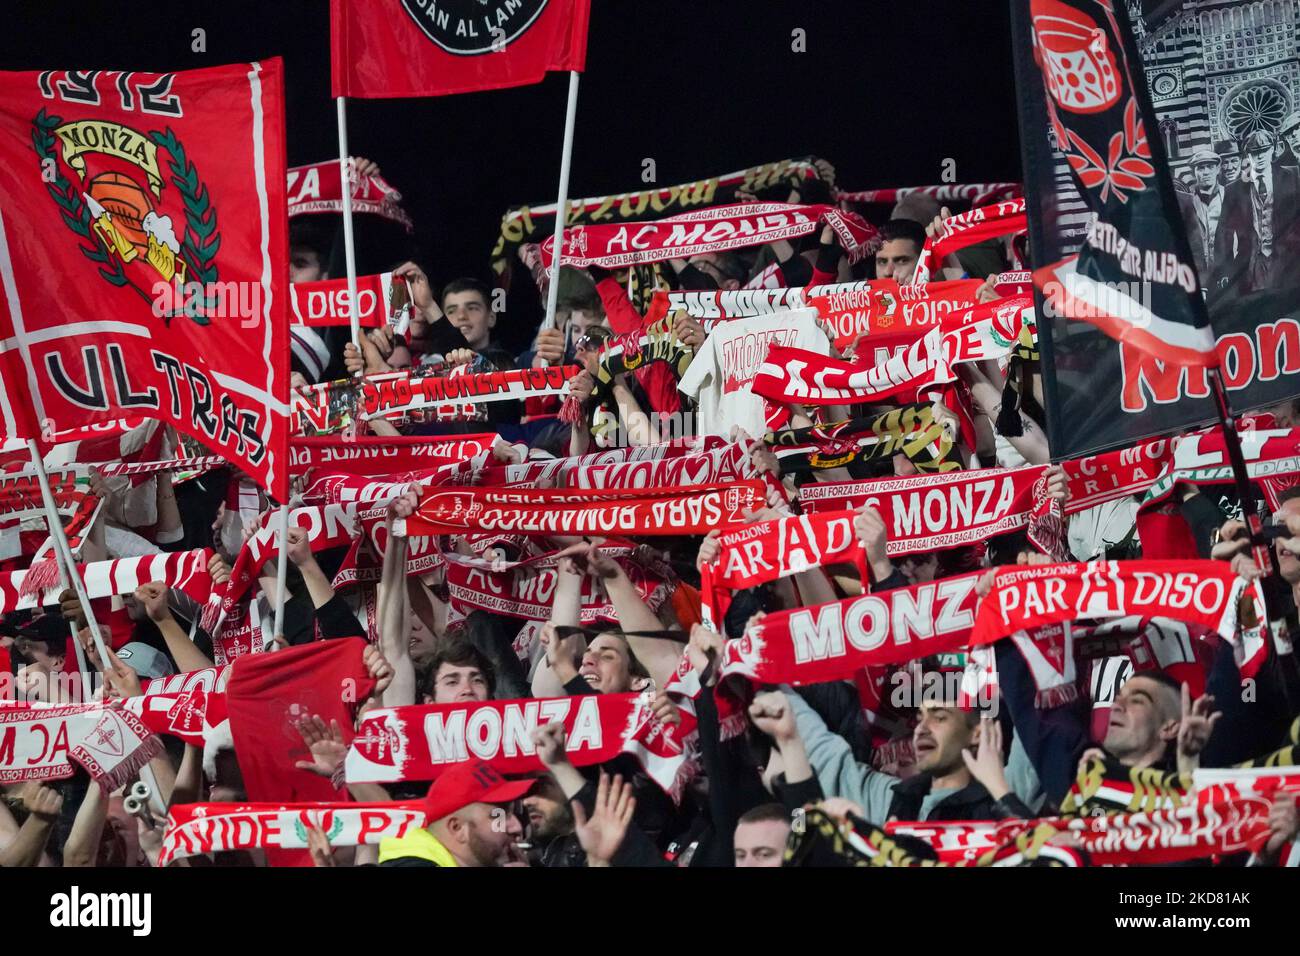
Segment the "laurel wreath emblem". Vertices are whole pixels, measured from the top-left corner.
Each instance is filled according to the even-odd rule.
[[[184,207],[187,227],[180,254],[186,263],[190,281],[200,283],[205,290],[218,281],[218,271],[215,262],[221,243],[216,208],[212,205],[208,188],[199,178],[197,169],[171,127],[163,131],[152,131],[148,138],[168,154],[167,166]],[[54,161],[57,144],[54,130],[63,124],[63,118],[42,109],[33,121],[32,140],[42,171],[51,163],[56,175],[47,181],[47,190],[60,208],[63,221],[81,240],[79,250],[97,266],[100,276],[115,286],[130,286],[151,306],[154,300],[149,291],[132,281],[121,261],[113,256],[92,231],[90,211],[79,192]],[[211,324],[201,309],[213,306],[206,295],[187,298],[183,313],[198,325]]]

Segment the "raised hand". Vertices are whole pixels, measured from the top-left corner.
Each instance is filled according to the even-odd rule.
[[[611,783],[608,774],[601,770],[592,814],[589,819],[579,800],[571,800],[574,816],[575,832],[583,849],[588,854],[588,866],[608,866],[622,844],[635,811],[636,803],[631,783],[624,783],[622,775],[616,775]]]
[[[311,761],[296,761],[295,768],[308,771],[328,779],[332,778],[341,766],[348,750],[344,742],[341,728],[337,720],[332,720],[328,726],[319,714],[301,719],[294,725],[312,756]]]

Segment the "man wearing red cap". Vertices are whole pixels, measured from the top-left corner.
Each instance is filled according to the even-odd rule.
[[[489,867],[523,864],[523,856],[516,845],[522,836],[522,826],[508,804],[527,794],[534,780],[507,781],[485,762],[456,765],[445,773],[431,787],[425,801],[430,824],[401,837],[383,839],[379,849],[379,864],[385,866]]]

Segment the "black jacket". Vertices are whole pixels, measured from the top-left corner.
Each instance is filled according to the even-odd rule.
[[[1013,793],[1009,793],[1000,800],[994,800],[981,783],[973,782],[945,798],[932,808],[926,819],[930,821],[956,821],[1006,819],[1011,818],[1028,819],[1037,816]],[[923,800],[931,792],[932,778],[927,774],[919,774],[897,783],[888,814],[890,819],[919,820]]]

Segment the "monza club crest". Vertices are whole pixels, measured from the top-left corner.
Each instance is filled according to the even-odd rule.
[[[190,289],[211,289],[219,279],[216,261],[221,239],[209,191],[173,130],[140,130],[112,120],[64,118],[41,110],[33,120],[31,134],[39,165],[36,169],[72,238],[102,280],[114,286],[132,288],[152,310],[159,307],[166,323],[181,313],[199,325],[209,325],[208,304],[202,292],[191,294]]]
[[[425,34],[442,49],[453,55],[472,56],[502,51],[526,32],[542,14],[550,0],[402,0],[403,8]]]

